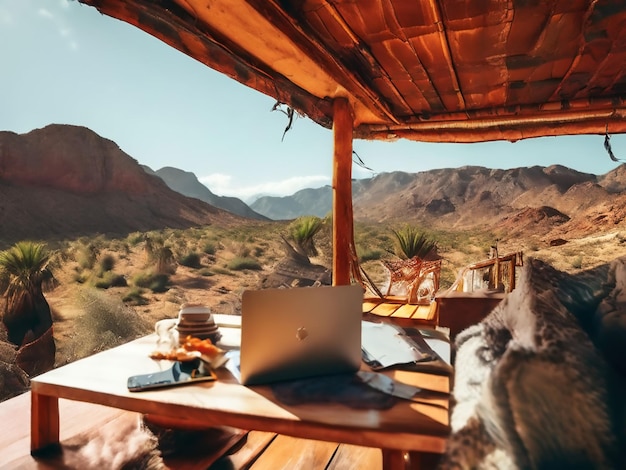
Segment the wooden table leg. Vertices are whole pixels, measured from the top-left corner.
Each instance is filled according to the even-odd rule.
[[[382,466],[383,470],[405,470],[407,467],[406,453],[404,451],[387,449],[382,449]]]
[[[39,394],[31,390],[31,455],[35,456],[59,449],[59,407],[58,398]]]

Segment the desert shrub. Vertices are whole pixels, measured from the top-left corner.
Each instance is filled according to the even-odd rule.
[[[577,269],[581,269],[583,264],[583,260],[582,256],[577,256],[571,260],[571,264],[572,268]]]
[[[168,246],[163,238],[159,236],[145,236],[145,250],[148,256],[149,261],[156,264],[156,272],[162,274],[174,274],[176,270],[175,258],[172,249]]]
[[[216,273],[212,270],[208,268],[203,268],[198,271],[198,272],[201,276],[208,277],[214,276],[215,274]]]
[[[382,256],[383,253],[382,250],[369,248],[362,250],[358,250],[359,261],[364,262],[374,260],[379,260]]]
[[[137,287],[133,287],[128,290],[128,292],[122,297],[122,301],[128,304],[133,305],[144,305],[148,304],[148,300],[143,295],[143,289]]]
[[[204,244],[203,251],[206,254],[211,255],[215,255],[217,251],[217,247],[216,243],[209,241]]]
[[[220,267],[216,266],[214,267],[213,267],[212,271],[216,274],[226,275],[233,276],[233,274],[230,269],[229,269],[226,267]]]
[[[114,270],[116,260],[114,256],[110,254],[107,254],[100,259],[99,264],[100,272],[104,273],[110,271]]]
[[[246,258],[250,257],[251,253],[251,249],[248,245],[241,243],[243,244],[239,244],[238,248],[235,251],[238,257],[241,258]]]
[[[164,292],[168,290],[167,286],[169,281],[169,276],[165,274],[153,273],[140,273],[133,278],[133,284],[138,287],[147,288],[156,293]]]
[[[201,266],[201,258],[199,253],[192,252],[185,255],[178,259],[178,263],[183,266],[199,269]]]
[[[75,334],[70,338],[68,346],[68,360],[72,361],[127,342],[152,331],[153,325],[134,310],[126,305],[120,300],[94,289],[82,289],[78,295],[78,304],[81,308],[82,313],[75,319]]]
[[[77,254],[76,259],[80,267],[84,269],[92,269],[95,265],[98,256],[101,250],[95,245],[90,243],[80,247]]]
[[[80,270],[73,273],[72,278],[73,281],[79,284],[83,284],[89,280],[89,276],[88,272],[87,272]]]
[[[228,268],[232,270],[239,271],[247,269],[250,270],[261,270],[261,266],[259,262],[253,258],[245,257],[236,257],[230,261],[227,265]]]
[[[143,242],[145,238],[145,234],[138,232],[136,232],[129,235],[128,234],[127,240],[129,245],[132,246],[136,246],[142,242]]]
[[[111,287],[123,287],[127,286],[127,282],[125,277],[121,274],[117,274],[111,271],[107,271],[100,277],[95,279],[94,286],[101,289],[107,289]]]
[[[258,245],[254,247],[253,251],[253,255],[256,257],[260,257],[264,255],[265,253],[265,249],[261,246]]]

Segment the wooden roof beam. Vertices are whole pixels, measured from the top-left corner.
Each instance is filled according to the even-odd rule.
[[[598,109],[577,109],[551,112],[520,114],[504,114],[500,116],[472,116],[471,120],[465,113],[432,116],[427,120],[396,126],[362,126],[355,128],[355,138],[383,140],[392,140],[400,138],[429,142],[446,142],[469,143],[502,140],[516,141],[526,138],[549,136],[583,134],[604,134],[608,127],[609,133],[626,133],[626,105],[623,101],[620,105],[609,108],[605,107]]]

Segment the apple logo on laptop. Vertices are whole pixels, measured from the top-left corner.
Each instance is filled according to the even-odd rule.
[[[309,334],[306,328],[305,327],[301,327],[297,329],[296,334],[296,338],[300,341],[301,341],[305,340],[308,336]]]

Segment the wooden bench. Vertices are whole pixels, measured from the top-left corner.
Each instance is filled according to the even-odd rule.
[[[207,469],[217,470],[248,469],[258,470],[269,469],[290,469],[297,468],[338,470],[347,469],[380,470],[382,466],[382,455],[380,449],[295,438],[268,432],[253,431],[249,432],[242,431],[199,457],[195,455],[189,460],[178,458],[166,458],[165,463],[169,468],[186,470]],[[62,468],[61,457],[55,456],[35,458],[30,455],[30,392],[0,403],[0,422],[5,423],[5,432],[0,434],[0,468],[39,469]],[[138,422],[140,416],[136,413],[98,405],[61,399],[59,403],[63,424],[60,435],[62,443],[100,432],[122,432],[127,429],[130,421]]]

